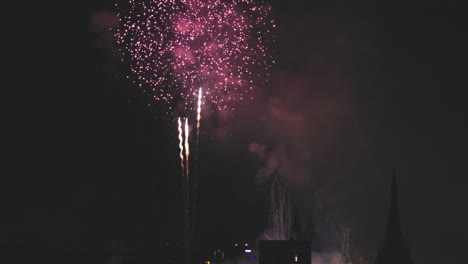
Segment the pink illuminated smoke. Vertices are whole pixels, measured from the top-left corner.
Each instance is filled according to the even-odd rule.
[[[134,76],[131,77],[137,85],[150,94],[157,101],[166,106],[166,110],[169,114],[176,104],[182,102],[185,110],[194,109],[197,104],[197,91],[203,87],[205,102],[211,102],[218,108],[234,108],[237,101],[252,98],[251,90],[267,81],[269,76],[269,71],[274,61],[270,53],[274,40],[273,29],[275,25],[271,17],[271,7],[259,0],[130,0],[126,4],[118,5],[119,19],[116,35],[120,49]]]

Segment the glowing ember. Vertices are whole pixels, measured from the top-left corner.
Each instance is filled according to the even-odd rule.
[[[201,86],[206,87],[204,99],[215,104],[219,108],[234,107],[236,101],[252,97],[249,93],[255,86],[264,83],[268,78],[268,72],[274,62],[269,51],[274,38],[272,30],[275,26],[271,16],[271,8],[261,0],[128,0],[128,6],[118,5],[120,23],[116,34],[119,45],[135,77],[133,81],[143,89],[149,92],[154,99],[163,103],[167,112],[172,113],[173,106],[182,99],[185,111],[193,109],[196,102],[196,88]]]

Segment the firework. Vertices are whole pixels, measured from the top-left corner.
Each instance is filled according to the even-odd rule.
[[[190,256],[191,252],[190,241],[191,227],[190,206],[191,195],[189,172],[190,167],[189,164],[189,157],[190,153],[189,148],[189,133],[188,118],[185,118],[184,130],[182,127],[182,122],[180,117],[178,118],[179,146],[179,153],[182,178],[183,199],[184,205],[184,220],[185,248],[186,252],[185,256],[186,260],[185,263],[189,264],[191,258]]]
[[[204,99],[212,103],[218,108],[234,108],[237,101],[252,98],[250,91],[267,80],[269,70],[274,62],[270,53],[274,36],[273,29],[275,25],[271,17],[271,8],[260,0],[129,0],[126,5],[117,5],[120,21],[116,34],[120,50],[124,55],[123,60],[127,62],[134,76],[129,78],[162,105],[167,113],[173,113],[177,103],[182,101],[184,110],[192,110],[196,104],[197,87],[205,87]]]
[[[185,154],[186,166],[185,164],[186,172],[186,178],[190,177],[189,176],[189,157],[190,153],[189,146],[189,133],[188,118],[186,118],[185,121],[185,142],[184,146],[185,150]]]
[[[179,151],[180,149],[179,155],[181,162],[181,167],[183,171],[184,169],[184,164],[183,147],[183,138],[182,123],[180,117],[178,119],[178,129],[179,135],[178,133],[179,145]]]
[[[202,92],[202,88],[200,88],[199,91],[198,96],[197,113],[197,141],[198,139],[200,126],[201,114],[201,108]]]
[[[270,69],[274,63],[270,50],[275,40],[273,30],[275,25],[271,17],[271,8],[261,0],[126,0],[124,4],[117,5],[119,20],[116,35],[119,49],[123,55],[122,60],[129,65],[131,74],[127,77],[158,102],[165,113],[174,114],[190,111],[197,105],[196,128],[195,171],[193,180],[189,178],[190,167],[189,162],[190,151],[189,146],[189,121],[186,117],[183,131],[181,118],[178,118],[179,144],[184,194],[186,250],[186,264],[191,260],[191,243],[190,235],[193,230],[190,217],[190,206],[194,211],[197,185],[197,165],[202,99],[213,104],[218,109],[230,108],[234,109],[238,101],[252,98],[251,90],[267,81]],[[204,92],[199,88],[197,97],[197,87],[204,87]],[[193,204],[190,203],[193,195]]]
[[[193,179],[193,194],[192,211],[192,215],[191,238],[193,242],[195,234],[196,205],[198,181],[198,160],[199,142],[199,138],[200,124],[201,116],[202,94],[202,88],[200,88],[199,91],[198,95],[197,114],[197,129],[196,134],[195,155],[195,167]]]
[[[184,164],[184,160],[188,163],[188,156],[184,157],[184,138],[181,119],[179,116],[178,121],[178,128],[179,136],[178,134],[179,142],[179,151],[180,163],[182,178],[183,199],[184,201],[184,211],[187,211],[186,206],[187,208],[188,199],[189,195],[188,194],[189,190],[188,181],[188,165],[186,169],[186,166]],[[186,150],[185,154],[187,154]]]

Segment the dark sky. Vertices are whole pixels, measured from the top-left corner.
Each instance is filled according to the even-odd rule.
[[[467,155],[465,86],[465,67],[464,17],[460,8],[448,2],[412,1],[352,1],[298,1],[273,1],[273,7],[278,26],[278,60],[270,86],[258,90],[255,103],[243,107],[235,113],[206,114],[201,135],[200,164],[200,229],[207,247],[239,240],[254,240],[267,228],[268,203],[262,179],[269,165],[248,149],[253,143],[267,148],[266,156],[279,159],[276,169],[297,189],[305,214],[313,215],[310,227],[323,234],[322,226],[343,224],[351,229],[353,246],[358,253],[371,259],[384,232],[392,170],[397,171],[403,228],[412,248],[417,263],[448,263],[462,260],[465,246],[468,242],[466,200]],[[0,209],[2,213],[0,228],[1,256],[23,262],[40,258],[71,263],[100,262],[110,258],[111,241],[119,242],[136,255],[148,254],[153,244],[167,239],[180,240],[181,216],[176,133],[172,120],[160,118],[139,90],[122,77],[126,69],[113,55],[107,33],[99,32],[92,22],[95,15],[113,11],[113,1],[48,1],[10,4],[4,11],[8,21],[3,30],[4,83],[2,93],[6,115],[4,127]]]

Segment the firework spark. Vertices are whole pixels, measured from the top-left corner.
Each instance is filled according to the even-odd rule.
[[[193,110],[196,102],[196,87],[206,86],[205,99],[220,108],[234,108],[236,101],[252,98],[250,91],[267,80],[269,70],[274,62],[270,52],[274,39],[273,29],[275,25],[271,15],[271,8],[261,0],[150,0],[146,1],[128,0],[127,5],[117,5],[120,22],[116,32],[117,41],[125,60],[129,63],[131,72],[135,75],[133,82],[149,93],[157,101],[162,102],[167,113],[172,113],[176,103],[182,100],[185,110]]]

